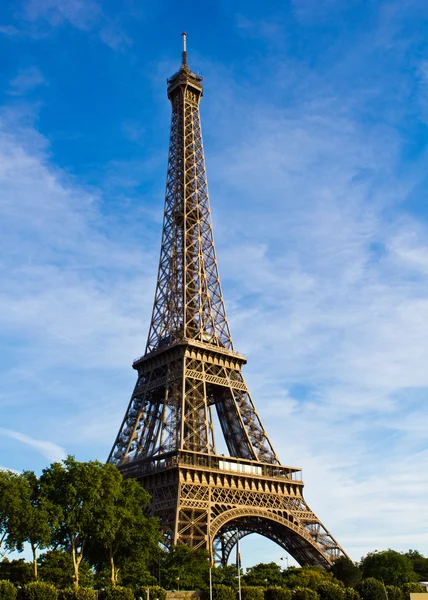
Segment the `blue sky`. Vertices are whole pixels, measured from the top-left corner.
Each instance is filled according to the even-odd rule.
[[[37,470],[70,453],[82,460],[107,458],[135,382],[132,360],[144,352],[156,279],[161,230],[170,115],[165,80],[179,67],[182,29],[188,30],[189,65],[205,77],[201,110],[216,243],[225,300],[236,349],[248,357],[245,376],[268,433],[284,464],[302,467],[307,501],[354,560],[373,549],[416,549],[428,555],[428,410],[428,155],[428,4],[422,0],[373,1],[335,0],[150,2],[127,0],[13,0],[0,5],[0,341],[0,467]],[[279,559],[283,554],[271,542],[243,541],[244,564]]]

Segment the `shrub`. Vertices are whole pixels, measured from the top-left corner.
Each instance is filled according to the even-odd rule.
[[[166,596],[167,594],[165,589],[159,586],[149,586],[149,599],[152,600],[166,600]],[[143,600],[145,600],[145,596],[144,596],[140,594],[142,596]]]
[[[264,593],[264,600],[291,600],[292,595],[290,590],[277,586],[273,586],[267,588]]]
[[[17,592],[17,591],[14,585],[10,581],[6,580],[0,580],[0,600],[16,600]]]
[[[344,600],[344,588],[342,583],[340,584],[332,582],[326,581],[328,582],[323,583],[319,586],[317,590],[320,600]]]
[[[403,600],[404,598],[403,590],[396,586],[391,585],[387,585],[385,589],[386,589],[386,593],[388,600]]]
[[[309,588],[297,587],[296,587],[293,593],[293,600],[318,600],[318,596],[317,592]]]
[[[66,588],[58,592],[58,600],[97,600],[97,595],[95,589],[85,588],[80,588],[80,587],[76,589],[74,588]]]
[[[351,587],[346,587],[344,591],[344,600],[360,600],[360,595],[356,590]]]
[[[385,600],[385,590],[384,586],[382,582],[372,577],[363,580],[357,587],[358,592],[363,600]]]
[[[213,596],[213,600],[235,600],[235,593],[234,589],[226,585],[222,584],[214,584],[212,587]]]
[[[36,581],[37,582],[26,583],[22,588],[22,595],[25,600],[57,600],[58,594],[56,588],[52,585],[46,582]]]
[[[58,600],[75,600],[75,588],[69,587],[68,587],[58,591]]]
[[[115,587],[107,588],[105,591],[105,600],[135,600],[133,589],[124,587],[117,586]]]
[[[403,600],[410,600],[410,593],[423,593],[425,590],[418,583],[414,582],[409,582],[402,585],[401,589],[403,593]]]
[[[254,586],[241,586],[241,600],[264,600],[264,590],[262,587]],[[236,592],[236,596],[238,599],[238,592]]]

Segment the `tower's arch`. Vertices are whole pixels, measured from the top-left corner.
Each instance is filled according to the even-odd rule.
[[[310,533],[290,515],[285,516],[272,512],[267,513],[264,509],[253,507],[244,507],[227,511],[212,521],[211,526],[212,551],[216,562],[226,564],[233,548],[239,540],[251,534],[258,534],[269,539],[277,544],[295,559],[301,566],[310,565],[317,565],[328,568],[342,552],[338,553],[337,548],[326,548],[323,542],[323,532],[318,532],[318,536]]]

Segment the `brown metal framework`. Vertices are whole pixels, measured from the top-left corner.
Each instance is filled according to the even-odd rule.
[[[132,363],[138,374],[136,386],[109,458],[127,476],[139,478],[152,495],[151,511],[160,517],[166,545],[185,543],[193,548],[208,548],[220,562],[226,563],[232,547],[240,537],[256,532],[278,543],[302,565],[328,565],[345,553],[303,500],[303,485],[299,469],[281,466],[257,413],[242,375],[245,357],[235,352],[226,315],[220,283],[212,230],[199,109],[203,79],[188,68],[185,44],[181,69],[168,80],[168,96],[172,105],[172,112],[163,231],[158,278],[152,317],[145,355]],[[216,411],[229,456],[217,455],[215,445],[213,411]]]

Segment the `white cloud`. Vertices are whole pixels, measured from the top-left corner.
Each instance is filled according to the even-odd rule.
[[[20,70],[18,74],[11,80],[9,93],[15,95],[22,95],[27,93],[37,87],[47,83],[40,70],[36,67],[28,67]]]
[[[0,435],[3,435],[29,446],[33,448],[49,460],[52,461],[60,461],[66,458],[66,452],[62,447],[49,441],[41,440],[34,438],[16,431],[0,427]]]
[[[114,50],[120,50],[130,45],[131,41],[118,20],[107,15],[101,4],[95,0],[25,0],[22,5],[22,13],[25,20],[37,26],[47,25],[52,29],[68,23],[73,27],[84,32],[96,32],[102,42]]]

